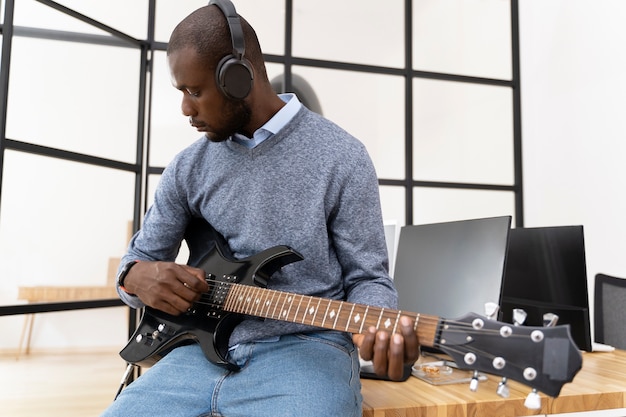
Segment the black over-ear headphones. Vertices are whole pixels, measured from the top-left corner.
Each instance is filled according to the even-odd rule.
[[[233,4],[228,0],[211,0],[208,5],[216,5],[222,12],[226,18],[229,27],[233,48],[233,53],[228,55],[221,59],[217,66],[215,75],[218,88],[228,97],[232,99],[241,100],[245,98],[250,92],[252,88],[253,78],[253,71],[250,62],[244,57],[245,49],[244,35],[240,19]]]

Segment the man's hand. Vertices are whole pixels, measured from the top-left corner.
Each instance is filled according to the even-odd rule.
[[[188,310],[194,303],[200,299],[201,294],[208,291],[209,287],[205,280],[205,274],[203,270],[185,265],[177,264],[173,262],[153,262],[141,261],[132,267],[124,280],[124,287],[128,292],[138,296],[143,303],[151,307],[172,315],[178,315]]]
[[[361,358],[365,360],[372,361],[375,373],[380,376],[387,376],[392,380],[401,380],[403,376],[403,369],[405,364],[412,364],[419,358],[419,341],[416,333],[414,330],[414,323],[409,317],[403,316],[400,319],[400,332],[391,335],[387,330],[378,330],[374,327],[370,327],[365,334],[354,334],[353,339],[360,351]]]

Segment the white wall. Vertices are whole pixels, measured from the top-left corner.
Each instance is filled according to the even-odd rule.
[[[525,226],[584,225],[590,297],[593,302],[593,278],[598,271],[626,278],[626,116],[626,25],[626,2],[615,0],[525,0],[520,2],[523,159],[524,170]]]

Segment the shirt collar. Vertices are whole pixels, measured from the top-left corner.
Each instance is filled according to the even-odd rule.
[[[233,141],[249,148],[254,148],[268,138],[277,133],[288,123],[290,122],[300,109],[302,105],[294,93],[286,93],[284,94],[279,94],[279,96],[286,104],[270,119],[262,126],[254,132],[252,139],[240,134],[234,134],[232,137]]]

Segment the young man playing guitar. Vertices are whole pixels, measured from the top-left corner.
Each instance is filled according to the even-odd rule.
[[[322,307],[321,300],[293,305],[290,295],[277,304],[273,291],[264,306],[254,307],[263,314],[242,314],[231,327],[230,320],[210,328],[217,341],[216,347],[184,342],[171,349],[120,394],[103,416],[274,416],[362,416],[357,345],[364,359],[373,361],[375,372],[395,380],[402,378],[404,365],[416,361],[420,350],[414,320],[401,316],[393,326],[357,326],[361,333],[336,326],[343,302],[394,309],[398,298],[389,275],[376,172],[363,144],[333,123],[304,107],[293,94],[276,95],[268,81],[261,49],[253,29],[227,0],[215,0],[186,17],[172,32],[167,53],[172,82],[182,95],[182,112],[203,136],[176,156],[163,173],[153,203],[123,259],[118,280],[120,297],[129,305],[175,319],[193,315],[200,303],[219,303],[219,287],[232,277],[215,276],[217,272],[196,267],[205,249],[221,236],[233,260],[248,258],[278,244],[294,250],[288,261],[272,265],[271,276],[255,275],[254,280],[267,281],[267,289],[339,301],[337,305]],[[169,327],[162,324],[154,331],[128,343],[143,347],[158,343]],[[174,263],[182,241],[187,239],[192,255],[188,266]],[[199,220],[210,225],[216,237],[199,237],[195,226]],[[206,350],[217,351],[224,364],[207,360]],[[206,310],[207,320],[223,317],[220,312]],[[320,322],[337,330],[324,330],[310,324]],[[353,325],[364,317],[354,313],[349,316]],[[244,303],[253,298],[242,296]]]

